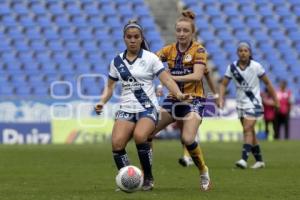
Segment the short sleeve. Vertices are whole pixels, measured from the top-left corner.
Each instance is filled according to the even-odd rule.
[[[226,71],[225,70],[225,75],[224,76],[230,79],[232,79],[232,74],[230,69],[230,65],[228,65]]]
[[[206,66],[207,60],[207,53],[204,47],[200,46],[199,46],[196,51],[195,56],[194,64],[204,64],[202,65]]]
[[[118,81],[119,80],[117,71],[114,65],[114,64],[113,60],[110,65],[109,74],[109,78],[115,81]]]
[[[257,68],[257,75],[260,79],[264,74],[265,76],[265,70],[262,65],[258,63]]]
[[[162,62],[166,62],[167,60],[167,52],[166,52],[168,48],[166,47],[163,48],[156,52],[156,54]]]
[[[157,57],[154,53],[153,55],[153,60],[152,65],[153,73],[157,76],[159,76],[160,73],[165,70],[164,67],[163,63],[160,61],[159,57]]]

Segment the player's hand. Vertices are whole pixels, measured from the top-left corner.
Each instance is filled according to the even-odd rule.
[[[163,86],[162,85],[158,85],[156,88],[156,96],[158,97],[162,97],[164,95],[163,90]]]
[[[96,113],[98,114],[96,115],[100,115],[103,111],[103,108],[104,104],[103,103],[99,103],[97,104],[96,104],[94,108]]]
[[[191,99],[193,99],[191,95],[189,94],[178,93],[176,96],[176,98],[180,101],[185,101],[189,102],[193,100]]]
[[[219,98],[216,99],[217,106],[221,109],[225,108],[224,107],[224,99],[219,97]]]

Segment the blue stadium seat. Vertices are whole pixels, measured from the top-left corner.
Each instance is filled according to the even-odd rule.
[[[69,40],[65,41],[64,46],[66,50],[71,51],[79,51],[81,50],[80,41],[75,39],[76,40]]]
[[[58,15],[54,17],[54,22],[57,26],[62,27],[70,27],[71,25],[70,21],[69,16],[62,14]]]
[[[106,28],[106,24],[105,24],[102,16],[100,15],[93,15],[95,16],[90,16],[87,20],[88,25],[89,23],[89,27],[98,28],[102,28],[100,29],[104,28],[102,29]]]
[[[23,69],[21,69],[21,63],[19,61],[13,60],[15,61],[11,61],[4,63],[4,67],[5,66],[7,71],[12,72],[19,72]]]
[[[77,38],[76,34],[75,34],[73,29],[68,27],[66,28],[62,28],[59,30],[59,34],[62,39],[65,40],[76,40]]]
[[[73,2],[72,4],[70,3],[65,6],[65,8],[66,12],[70,14],[71,15],[79,15],[81,14],[81,10],[79,6],[73,1],[72,1]]]
[[[0,88],[0,95],[4,97],[11,97],[15,95],[15,87],[9,84],[4,84],[6,85],[1,85]]]
[[[47,43],[48,48],[52,51],[63,51],[64,49],[64,48],[61,41],[57,40],[49,40]]]
[[[219,29],[227,29],[228,25],[226,23],[223,18],[217,17],[213,17],[211,21],[210,22],[211,25],[218,30]]]
[[[232,17],[228,19],[229,26],[236,30],[240,29],[244,29],[245,27],[245,25],[243,21],[240,17]]]
[[[58,40],[60,38],[58,33],[56,29],[52,27],[48,27],[50,28],[44,28],[42,31],[42,33],[47,40]]]
[[[29,44],[31,49],[35,51],[46,51],[47,49],[45,45],[45,41],[43,40],[31,40]]]
[[[14,39],[12,43],[15,49],[20,52],[26,52],[30,51],[30,48],[28,43],[27,40],[21,39]]]
[[[30,52],[18,52],[17,56],[20,61],[23,62],[34,62],[34,60],[32,52],[28,51]]]
[[[36,85],[32,85],[32,94],[37,97],[39,98],[44,97],[42,98],[47,98],[49,95],[49,90],[50,92],[49,85],[40,83],[41,84]]]
[[[8,3],[7,5],[6,2],[0,2],[0,15],[9,15],[11,13],[11,9]]]
[[[93,4],[86,4],[83,6],[83,10],[87,15],[91,16],[98,15],[99,13],[99,8]]]
[[[273,15],[274,14],[272,9],[269,4],[262,4],[264,5],[259,5],[258,10],[257,10],[259,15],[261,15],[263,17],[272,17]]]
[[[93,39],[92,30],[88,28],[83,28],[85,29],[78,29],[77,32],[78,39],[83,40],[91,40]]]
[[[205,10],[204,10],[207,15],[214,18],[217,18],[221,16],[221,13],[219,9],[213,4],[208,5],[204,4],[206,5]]]
[[[27,15],[29,14],[29,10],[28,10],[27,6],[22,3],[14,3],[16,4],[12,4],[14,5],[12,6],[15,13],[19,15]]]
[[[215,35],[209,30],[203,30],[199,32],[201,33],[200,34],[199,36],[202,40],[207,41],[211,41],[215,40]]]
[[[118,15],[117,12],[116,8],[111,4],[103,4],[98,11],[99,12],[103,14],[104,16],[109,17],[116,16]]]
[[[57,16],[61,16],[65,14],[65,11],[63,7],[58,3],[51,3],[48,7],[49,12],[53,15]],[[50,3],[48,0],[48,4]]]
[[[88,52],[92,52],[97,51],[99,50],[97,44],[92,40],[85,40],[87,41],[83,41],[82,46],[83,49]]]
[[[225,5],[222,10],[226,16],[231,17],[236,17],[240,15],[240,13],[238,11],[237,6],[236,8],[235,4],[227,4],[229,5]]]
[[[16,60],[16,53],[13,51],[9,51],[5,52],[4,51],[1,55],[0,53],[1,58],[0,56],[2,62],[11,62],[15,60]]]
[[[2,24],[6,27],[14,27],[18,26],[18,25],[17,21],[15,17],[10,15],[3,15],[2,18]]]
[[[51,17],[49,17],[46,15],[39,15],[37,16],[36,17],[36,22],[38,26],[43,28],[47,27],[51,27],[52,26],[52,22],[50,18]]]
[[[38,63],[34,61],[27,61],[23,63],[23,67],[25,69],[23,69],[24,71],[33,73],[36,72],[40,72],[41,68],[39,64],[40,63]]]
[[[39,28],[32,27],[28,27],[24,29],[24,33],[29,40],[41,40],[43,39]]]
[[[6,34],[9,35],[10,38],[13,39],[18,39],[16,40],[20,39],[24,39],[24,34],[23,36],[22,28],[18,27],[7,27],[6,30]]]
[[[76,27],[82,27],[80,28],[84,27],[88,27],[88,22],[87,24],[86,19],[84,16],[78,15],[80,16],[74,16],[71,18],[72,24]]]
[[[31,4],[30,9],[34,14],[38,16],[44,15],[48,12],[47,11],[43,4],[40,3],[40,1],[37,3]]]

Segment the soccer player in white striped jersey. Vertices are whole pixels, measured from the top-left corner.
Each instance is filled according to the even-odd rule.
[[[236,92],[237,110],[239,118],[243,128],[244,143],[243,146],[241,159],[236,162],[236,166],[243,169],[247,168],[247,162],[249,154],[252,152],[256,160],[255,164],[250,167],[253,169],[265,168],[265,164],[263,160],[262,155],[255,132],[255,125],[257,118],[261,117],[263,113],[263,108],[260,93],[260,80],[262,80],[274,100],[276,106],[279,106],[275,91],[261,64],[253,60],[251,47],[249,43],[245,42],[240,42],[237,49],[238,60],[228,66],[224,77],[220,86],[220,96],[218,102],[220,108],[223,108],[224,104],[224,96],[226,88],[232,78],[237,89]]]
[[[162,63],[156,55],[148,51],[142,28],[137,22],[131,20],[124,28],[124,39],[127,49],[123,52],[115,57],[111,63],[110,68],[108,81],[102,94],[100,102],[95,107],[95,111],[99,114],[101,113],[104,105],[112,96],[116,81],[120,81],[122,85],[120,108],[116,114],[114,126],[112,132],[112,146],[113,156],[118,170],[130,164],[125,148],[129,140],[133,138],[136,144],[138,155],[144,174],[143,190],[152,190],[154,183],[152,172],[152,163],[151,158],[152,152],[146,138],[155,130],[158,119],[158,104],[154,89],[153,79],[157,76],[160,80],[172,93],[176,94],[176,98],[180,101],[189,98],[189,95],[183,94],[179,89],[177,85],[168,72],[165,71]]]

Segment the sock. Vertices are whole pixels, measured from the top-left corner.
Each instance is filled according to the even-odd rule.
[[[138,153],[138,154],[142,168],[144,172],[144,178],[147,179],[153,179],[152,170],[152,151],[149,143],[141,143],[143,144],[138,144],[136,145]]]
[[[249,155],[252,150],[252,145],[250,144],[243,144],[242,155],[242,159],[246,161],[248,160]]]
[[[125,149],[121,149],[123,150],[113,151],[113,154],[114,160],[118,169],[119,170],[124,167],[130,165],[129,159]]]
[[[207,171],[207,167],[206,167],[204,159],[201,148],[200,147],[197,142],[193,142],[192,144],[188,145],[186,145],[186,147],[189,153],[195,164],[198,168],[201,174]]]
[[[262,161],[262,157],[260,147],[258,144],[252,147],[252,152],[254,156],[256,161],[260,161],[261,162]]]

